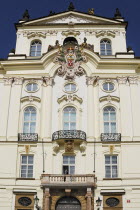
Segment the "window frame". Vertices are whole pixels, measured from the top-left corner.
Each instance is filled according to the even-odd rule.
[[[63,159],[62,162],[63,160],[62,167],[62,174],[70,175],[71,174],[75,174],[75,156],[73,155],[63,155]],[[64,158],[67,157],[68,159],[68,163],[64,163]],[[68,167],[66,168],[68,168],[68,173],[66,173],[64,172],[64,168]],[[71,167],[74,167],[74,173],[70,173],[71,169]],[[71,160],[69,159],[74,158],[74,163],[70,163]]]
[[[118,166],[119,161],[118,160],[118,155],[115,154],[111,155],[108,154],[104,156],[105,158],[104,159],[105,163],[104,161],[105,165],[105,178],[109,178],[113,179],[118,178],[119,171],[118,170],[119,167]],[[113,176],[113,166],[116,166],[116,176]],[[107,176],[107,171],[106,167],[110,167],[110,176]],[[106,162],[106,157],[110,157],[110,162],[108,165]],[[116,157],[117,163],[115,164],[114,162],[113,164],[112,157]]]
[[[36,57],[41,56],[42,52],[42,42],[39,40],[32,40],[31,44],[30,45],[30,56],[32,57]],[[35,50],[32,49],[34,45],[35,49]],[[41,47],[40,48],[40,49],[37,48]],[[34,55],[31,54],[34,53]],[[39,56],[38,54],[39,52]]]
[[[74,93],[77,91],[77,84],[73,82],[68,82],[64,84],[63,91],[69,94]],[[75,85],[75,90],[74,91],[72,90],[69,91],[70,90],[66,91],[68,90],[65,90],[65,86],[67,86],[68,85]]]
[[[102,81],[101,88],[104,92],[106,92],[110,93],[115,91],[116,87],[114,83],[115,82],[109,81],[104,81],[103,83]],[[114,90],[109,90],[109,84],[112,84],[114,88],[112,89]],[[108,90],[105,90],[104,87],[105,84],[108,84]]]
[[[28,154],[21,154],[20,157],[20,178],[30,179],[31,177],[31,179],[34,178],[34,155],[32,154],[26,155]],[[22,176],[22,169],[23,171],[22,166],[26,166],[26,169],[23,169],[27,172],[25,172],[26,176]],[[32,176],[29,176],[29,170],[28,166],[32,166]],[[22,163],[22,159],[23,157],[27,157],[27,163]],[[29,164],[29,157],[32,157],[33,159],[33,163],[31,164]]]
[[[63,115],[62,118],[62,119],[63,125],[62,123],[63,127],[63,130],[76,130],[77,128],[77,109],[73,106],[68,106],[64,107],[62,115]],[[75,121],[71,121],[70,117],[71,119],[71,115],[69,115],[73,112],[68,112],[68,116],[69,120],[67,121],[64,120],[64,113],[65,109],[68,109],[66,108],[71,108],[75,109]],[[71,129],[71,124],[74,123],[75,123],[75,129]],[[68,128],[70,129],[64,129],[65,125],[63,124],[68,123]]]
[[[37,110],[34,106],[30,105],[30,106],[25,107],[23,111],[23,123],[22,130],[24,134],[29,134],[36,133],[37,125]],[[36,114],[35,119],[35,121],[30,121],[31,117],[31,112],[30,110],[29,117],[30,118],[29,121],[25,121],[24,117],[25,119],[25,113],[26,109],[29,109],[30,107],[34,108]],[[25,127],[25,123],[28,123],[29,125],[28,129],[30,132],[26,133],[24,131]],[[31,123],[35,123],[35,128],[34,132],[31,132],[31,128]]]
[[[100,55],[103,56],[111,56],[112,54],[112,43],[110,39],[104,38],[105,39],[101,39],[100,42]],[[110,49],[107,49],[107,45],[109,45]],[[104,49],[101,48],[103,47]],[[101,46],[102,44],[103,46]]]
[[[115,107],[111,105],[108,105],[104,107],[103,110],[103,133],[111,133],[109,134],[113,133],[117,133],[117,111]],[[111,111],[108,112],[109,113],[109,117],[108,118],[110,119],[105,121],[104,119],[104,115],[105,111],[104,110],[108,108],[113,108],[115,112],[115,120],[111,120],[110,117],[111,119]],[[108,123],[109,124],[108,128],[109,126],[109,132],[105,132],[105,123]],[[115,132],[112,132],[112,128],[111,125],[112,127],[111,123],[112,124],[115,123]],[[105,112],[107,113],[107,111]]]
[[[26,83],[25,87],[25,91],[29,93],[33,93],[38,91],[39,90],[39,86],[37,82],[30,82]],[[37,89],[35,90],[27,90],[27,86],[31,84],[31,85],[36,84],[37,85]]]

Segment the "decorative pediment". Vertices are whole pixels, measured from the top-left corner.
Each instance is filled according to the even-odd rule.
[[[39,25],[56,24],[71,24],[69,25],[78,24],[112,24],[116,24],[121,22],[119,21],[110,19],[102,17],[97,16],[95,15],[91,15],[84,13],[73,11],[67,11],[69,12],[58,13],[60,14],[55,14],[41,18],[36,19],[27,21],[28,22],[21,23],[24,25]]]
[[[109,102],[114,101],[119,102],[120,100],[120,98],[115,96],[107,95],[109,96],[104,96],[99,99],[100,102],[104,101],[108,101]]]
[[[36,102],[41,102],[41,99],[39,97],[33,96],[26,96],[21,98],[21,102],[30,101],[28,102],[38,101]]]
[[[81,104],[83,102],[82,98],[81,98],[76,95],[63,95],[62,97],[57,100],[57,101],[59,104],[64,101],[69,102],[75,101],[75,100],[79,102]]]
[[[105,36],[110,36],[114,38],[116,35],[117,34],[113,31],[111,31],[107,30],[109,31],[104,30],[100,30],[102,31],[99,31],[95,33],[96,35],[96,37],[104,36],[107,35]]]

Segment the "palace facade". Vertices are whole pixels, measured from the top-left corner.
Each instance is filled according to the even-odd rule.
[[[23,18],[15,25],[17,32],[16,49],[10,52],[7,59],[0,60],[0,163],[0,210],[76,210],[119,210],[140,209],[140,165],[136,163],[140,158],[140,127],[139,123],[140,115],[140,58],[136,58],[132,49],[126,47],[126,33],[127,25],[117,8],[113,19],[95,15],[92,8],[86,13],[76,11],[71,2],[67,11],[56,14],[51,11],[48,16],[30,20],[28,10],[24,13]]]

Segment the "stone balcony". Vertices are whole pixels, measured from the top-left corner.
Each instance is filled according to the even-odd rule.
[[[42,187],[53,188],[71,188],[86,187],[95,187],[96,179],[94,174],[80,175],[81,174],[67,175],[59,175],[53,174],[55,175],[49,174],[43,174],[41,177],[41,185]]]

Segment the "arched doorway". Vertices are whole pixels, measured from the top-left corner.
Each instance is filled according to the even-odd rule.
[[[56,206],[56,210],[81,210],[81,205],[78,199],[74,198],[76,197],[64,196],[66,197],[63,197],[57,201]]]

